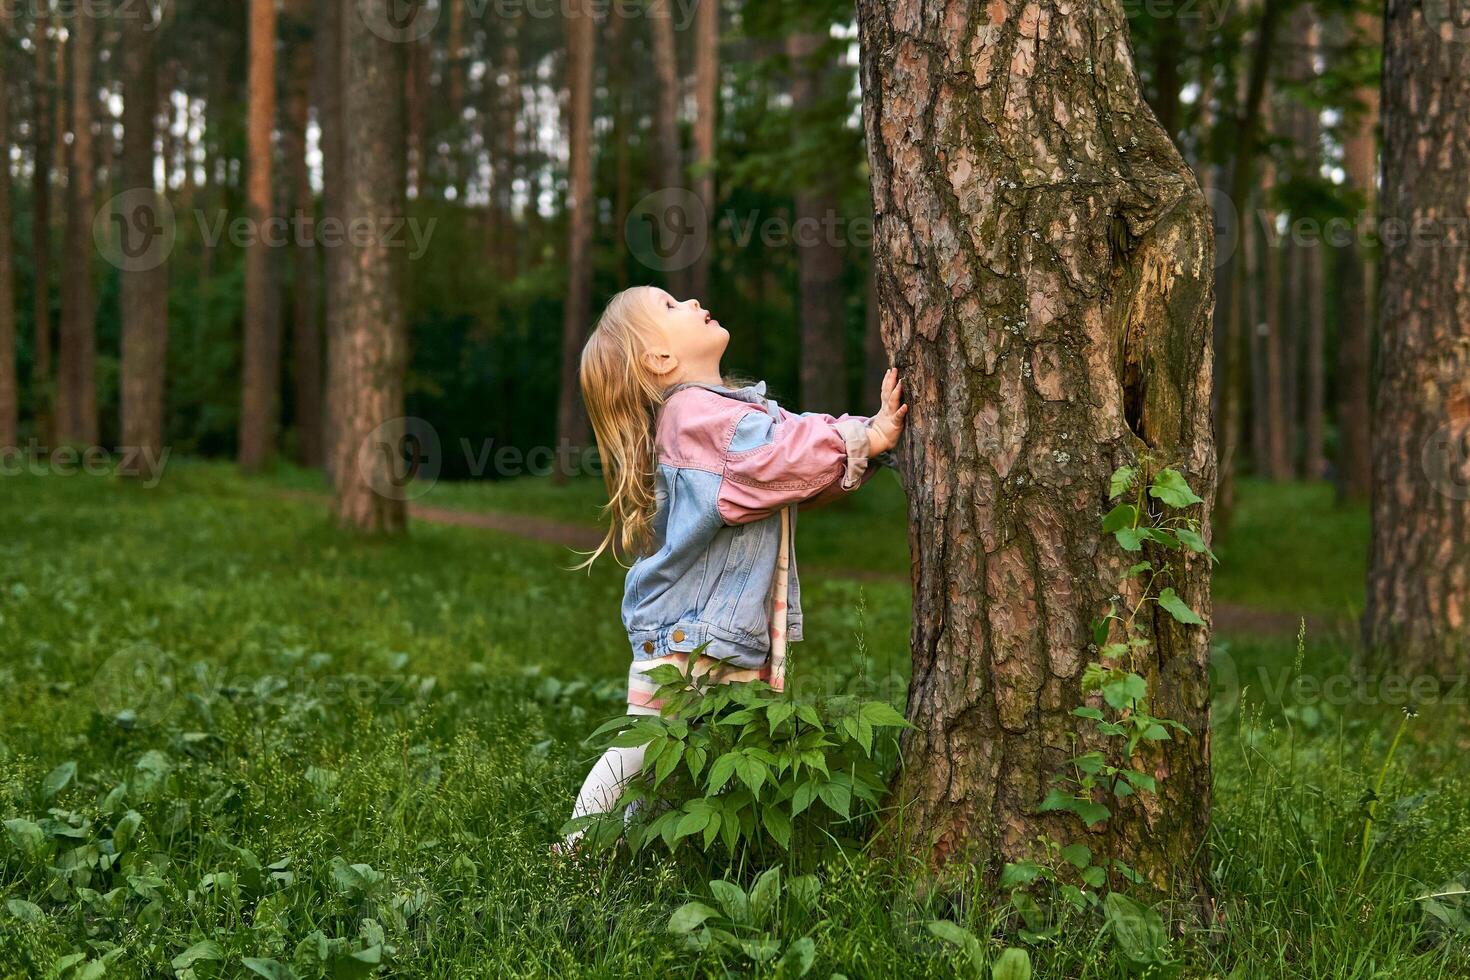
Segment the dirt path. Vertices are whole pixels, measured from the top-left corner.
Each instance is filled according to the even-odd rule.
[[[436,507],[409,502],[410,519],[432,524],[497,531],[536,541],[585,551],[597,547],[602,536],[597,529],[571,523],[503,512],[467,511]],[[1228,603],[1215,603],[1213,620],[1215,628],[1223,632],[1264,636],[1295,635],[1300,627],[1301,616]],[[866,582],[903,582],[907,577],[864,569],[822,567],[814,570],[828,576]],[[297,490],[277,490],[278,497],[302,503],[325,504],[328,498],[325,493]],[[1306,625],[1310,635],[1321,636],[1338,629],[1341,625],[1308,615]]]

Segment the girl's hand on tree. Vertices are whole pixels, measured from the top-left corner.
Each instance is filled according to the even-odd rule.
[[[909,405],[900,403],[902,392],[902,383],[895,368],[890,368],[883,378],[881,396],[882,406],[880,412],[869,421],[868,428],[870,457],[893,448],[902,434]]]

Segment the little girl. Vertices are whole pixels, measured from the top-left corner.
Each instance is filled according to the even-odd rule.
[[[636,286],[612,298],[581,355],[580,382],[601,455],[608,495],[609,532],[582,568],[605,552],[638,557],[626,575],[621,617],[632,649],[627,713],[657,715],[662,707],[645,672],[661,664],[676,664],[688,675],[690,653],[703,646],[692,667],[695,677],[714,669],[717,682],[761,680],[783,687],[785,642],[803,639],[799,585],[790,546],[794,506],[826,501],[853,491],[870,475],[869,459],[892,448],[902,432],[907,411],[895,369],[884,376],[881,412],[873,418],[787,412],[765,396],[764,382],[741,387],[727,385],[719,366],[730,335],[696,300],[677,301],[662,289]],[[572,816],[608,812],[628,782],[642,770],[644,747],[613,747],[597,761],[579,793]],[[582,832],[552,846],[558,854],[574,848]]]

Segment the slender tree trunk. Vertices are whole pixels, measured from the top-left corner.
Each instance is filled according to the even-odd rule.
[[[299,463],[310,468],[321,467],[324,458],[322,408],[323,340],[319,317],[318,250],[313,243],[297,241],[293,247],[292,335],[295,424]],[[293,0],[292,17],[301,25],[299,38],[293,43],[285,134],[285,157],[290,170],[292,207],[298,228],[314,227],[315,203],[310,180],[307,139],[314,63],[310,27],[314,0]]]
[[[345,219],[345,143],[342,96],[347,84],[343,63],[343,0],[316,0],[316,30],[314,39],[313,94],[319,124],[323,174],[323,221],[338,225]],[[327,351],[327,388],[323,406],[323,440],[328,484],[336,487],[336,461],[345,454],[339,445],[336,406],[345,402],[345,372],[341,356],[344,349],[343,327],[349,255],[345,244],[337,243],[323,248],[323,286]]]
[[[59,442],[92,446],[99,442],[95,378],[95,296],[92,273],[95,164],[92,125],[92,67],[96,20],[88,15],[69,18],[72,141],[68,158],[67,215],[65,248],[67,273],[63,281],[63,296],[59,336],[56,433]]]
[[[277,14],[275,0],[250,0],[249,57],[248,168],[247,211],[256,233],[245,249],[245,284],[242,399],[239,432],[239,464],[248,472],[261,470],[274,453],[279,404],[280,364],[280,336],[273,247],[264,237],[266,223],[273,213],[272,136],[276,110],[275,51]]]
[[[1177,463],[1206,500],[1198,515],[1208,529],[1215,465],[1210,416],[1213,239],[1207,209],[1192,174],[1143,101],[1127,43],[1127,20],[1117,0],[1070,7],[1048,0],[1001,0],[987,7],[859,0],[866,129],[871,164],[883,337],[902,374],[912,412],[899,451],[909,496],[910,542],[914,562],[913,669],[900,769],[888,800],[904,817],[886,826],[881,840],[891,852],[920,855],[932,867],[998,872],[1002,862],[1041,854],[1039,840],[1082,841],[1133,866],[1147,885],[1203,915],[1208,909],[1204,848],[1210,812],[1208,632],[1156,614],[1145,624],[1154,645],[1146,671],[1155,713],[1181,721],[1190,731],[1149,749],[1142,764],[1159,779],[1157,797],[1120,804],[1102,832],[1082,832],[1075,817],[1037,812],[1052,776],[1068,764],[1093,620],[1103,611],[1133,559],[1100,534],[1112,469],[1146,453]],[[1206,560],[1184,561],[1173,585],[1190,606],[1209,617],[1211,583]]]
[[[1463,672],[1470,616],[1470,428],[1470,140],[1470,89],[1465,42],[1446,25],[1426,22],[1422,5],[1406,0],[1389,0],[1386,13],[1383,78],[1384,175],[1382,204],[1385,222],[1400,221],[1410,234],[1384,237],[1381,321],[1382,347],[1373,446],[1373,526],[1364,627],[1365,641],[1384,667],[1408,676],[1430,671],[1445,677]]]
[[[620,5],[614,4],[609,8],[608,45],[608,86],[613,103],[613,144],[615,180],[613,215],[615,226],[621,227],[627,219],[631,205],[632,173],[629,143],[635,125],[631,108],[632,84],[628,67],[631,22],[624,14]],[[614,238],[615,260],[615,279],[618,290],[626,289],[630,284],[628,265],[629,251],[626,234],[616,234]],[[712,302],[706,298],[701,302]]]
[[[521,73],[519,43],[519,23],[515,20],[504,20],[504,42],[500,49],[500,70],[505,79],[504,85],[495,88],[495,117],[498,121],[492,172],[495,219],[495,234],[492,239],[493,259],[502,269],[507,280],[514,279],[519,273],[519,236],[516,231],[514,215],[514,183],[519,146],[516,129],[521,113]],[[616,24],[620,19],[615,4],[610,15]],[[614,90],[613,98],[621,98],[620,92]],[[618,242],[622,244],[622,236],[618,236]]]
[[[796,189],[794,234],[798,262],[801,351],[800,400],[802,410],[838,413],[848,404],[844,292],[842,286],[844,255],[832,232],[839,207],[835,191],[825,175],[815,187]],[[791,94],[794,120],[798,129],[805,125],[804,118],[821,99],[823,83],[828,74],[824,66],[813,65],[814,57],[824,50],[826,37],[815,34],[796,34],[787,39],[786,53],[792,65]]]
[[[156,264],[152,260],[122,269],[121,413],[122,445],[148,459],[158,459],[163,446],[165,371],[168,331],[168,273],[166,264]],[[124,136],[122,183],[128,210],[121,233],[129,238],[138,234],[140,221],[147,221],[150,236],[160,224],[160,205],[154,181],[156,124],[159,99],[154,24],[137,16],[123,18]],[[128,475],[154,475],[133,468]]]
[[[1317,241],[1296,246],[1300,259],[1299,302],[1298,309],[1303,333],[1301,411],[1303,436],[1302,472],[1307,480],[1321,480],[1326,474],[1325,432],[1326,390],[1324,287],[1324,243]],[[1308,170],[1315,175],[1321,167],[1321,124],[1318,110],[1309,104],[1300,108],[1300,145],[1306,156]],[[1300,67],[1301,78],[1310,84],[1316,76],[1316,55],[1321,45],[1322,35],[1314,11],[1304,7],[1300,16],[1304,16],[1306,44]]]
[[[1261,350],[1263,371],[1257,379],[1261,388],[1261,397],[1258,403],[1263,413],[1261,429],[1264,467],[1261,474],[1277,481],[1289,481],[1292,477],[1289,446],[1289,414],[1286,409],[1285,349],[1287,342],[1282,320],[1282,242],[1277,230],[1277,213],[1268,202],[1274,190],[1276,174],[1274,165],[1268,160],[1263,169],[1260,216],[1263,238],[1260,256],[1261,278],[1261,313],[1256,325]]]
[[[1162,16],[1158,18],[1153,60],[1156,93],[1150,103],[1161,126],[1172,140],[1176,138],[1179,130],[1179,109],[1182,84],[1179,68],[1180,57],[1184,54],[1185,41],[1179,24],[1178,13],[1167,7]]]
[[[37,438],[43,444],[49,444],[52,433],[52,407],[54,396],[54,384],[52,376],[52,325],[50,287],[51,243],[51,200],[52,104],[62,101],[58,92],[53,99],[52,83],[53,73],[49,12],[41,11],[35,16],[33,37],[35,49],[33,137],[34,168],[32,177],[33,219],[32,232],[34,356],[31,377],[32,400]]]
[[[675,39],[674,12],[671,0],[648,0],[648,16],[653,45],[657,93],[654,121],[659,190],[685,188],[685,181],[679,125],[679,104],[680,86]],[[674,268],[667,273],[669,290],[677,299],[684,300],[691,297],[691,274],[687,268]],[[667,223],[674,224],[688,219],[680,209],[670,209],[663,217]],[[689,232],[688,228],[681,226],[659,229],[660,235],[681,236]],[[708,297],[699,297],[703,303]]]
[[[336,491],[332,510],[339,526],[367,533],[397,533],[406,527],[406,512],[401,453],[409,447],[404,429],[404,381],[408,359],[403,284],[405,254],[387,233],[394,221],[403,219],[406,170],[404,77],[406,69],[405,45],[382,38],[369,27],[370,18],[382,23],[395,0],[362,0],[363,17],[342,13],[344,79],[342,115],[353,122],[353,137],[345,142],[345,204],[347,220],[376,231],[348,245],[340,343],[340,402],[334,406]]]
[[[1369,498],[1372,482],[1370,363],[1378,303],[1375,294],[1375,272],[1372,251],[1361,236],[1355,236],[1353,243],[1339,254],[1339,330],[1337,368],[1337,410],[1339,434],[1338,470],[1339,494],[1343,499],[1363,501]],[[1356,93],[1363,111],[1350,117],[1344,141],[1344,166],[1350,186],[1358,192],[1365,216],[1376,213],[1378,162],[1378,128],[1380,93],[1376,86],[1368,86]],[[1356,16],[1356,30],[1365,42],[1376,46],[1381,34],[1381,21],[1374,14],[1362,13]]]
[[[568,288],[565,303],[560,398],[557,429],[559,443],[581,448],[588,441],[588,420],[580,396],[578,368],[581,350],[591,324],[591,248],[594,209],[591,146],[593,72],[595,56],[595,20],[593,0],[575,0],[567,19],[570,171],[569,186]],[[567,475],[558,470],[555,478],[563,481]]]
[[[0,450],[15,447],[18,441],[19,399],[17,371],[16,320],[12,234],[11,174],[8,149],[10,145],[9,83],[14,71],[15,53],[20,51],[19,44],[12,44],[11,14],[8,8],[0,11],[0,147],[4,147],[5,155],[0,160]]]
[[[698,0],[695,28],[695,70],[696,118],[694,123],[695,193],[703,206],[707,221],[712,220],[716,206],[714,169],[716,157],[717,117],[719,101],[721,0]],[[708,304],[712,245],[701,249],[690,273],[690,292]]]

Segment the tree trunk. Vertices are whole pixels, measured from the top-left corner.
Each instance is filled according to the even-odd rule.
[[[1370,497],[1372,477],[1370,365],[1377,304],[1374,294],[1375,271],[1371,248],[1357,235],[1339,257],[1340,303],[1337,369],[1339,446],[1337,465],[1340,497],[1363,502]],[[1350,186],[1358,192],[1365,213],[1371,216],[1376,210],[1376,181],[1378,174],[1377,132],[1380,96],[1377,87],[1365,87],[1356,93],[1363,111],[1349,118],[1344,143],[1344,166]],[[1356,16],[1357,34],[1376,47],[1381,33],[1380,18],[1367,12]]]
[[[503,23],[503,43],[500,48],[500,71],[506,81],[492,90],[495,101],[493,108],[496,130],[492,143],[495,152],[492,161],[492,199],[495,218],[491,258],[502,270],[507,282],[519,275],[519,236],[516,231],[514,215],[514,183],[517,157],[520,151],[516,127],[521,114],[521,73],[519,43],[519,23],[512,19]],[[621,20],[615,8],[609,15],[615,23]],[[614,91],[613,98],[622,98],[621,93]]]
[[[43,13],[35,17],[33,40],[35,47],[32,201],[33,207],[32,244],[34,296],[33,315],[34,352],[31,379],[32,402],[35,420],[35,434],[42,444],[48,444],[51,437],[53,400],[51,306],[50,294],[51,210],[52,103],[63,101],[58,94],[52,99],[51,84],[53,73],[49,17]]]
[[[165,264],[150,258],[140,264],[126,264],[121,273],[122,338],[121,343],[121,417],[123,446],[149,459],[158,459],[163,446],[165,369],[168,334],[168,272]],[[160,227],[160,205],[154,182],[156,122],[159,103],[154,24],[140,17],[123,18],[124,126],[122,181],[127,203],[121,234],[128,237],[136,235],[143,220],[151,230]],[[133,467],[128,475],[154,475]]]
[[[557,427],[559,443],[579,448],[587,443],[589,425],[580,392],[578,369],[582,347],[591,325],[591,252],[594,210],[591,147],[593,69],[595,54],[595,18],[593,0],[575,0],[566,22],[567,33],[570,168],[569,187],[568,285],[565,303],[560,397]],[[561,482],[567,476],[558,469],[556,479]]]
[[[1373,439],[1373,526],[1364,627],[1365,640],[1382,665],[1407,676],[1430,671],[1446,677],[1463,671],[1470,612],[1470,426],[1470,252],[1466,229],[1470,211],[1470,87],[1466,84],[1464,41],[1443,24],[1427,23],[1420,3],[1389,0],[1386,13],[1383,73],[1384,227],[1399,221],[1409,234],[1383,236],[1380,372]]]
[[[272,245],[263,238],[267,220],[273,215],[272,176],[272,133],[276,114],[275,51],[277,13],[275,0],[250,0],[249,54],[248,165],[247,212],[255,233],[245,248],[245,278],[242,391],[238,454],[241,467],[248,473],[262,469],[275,451],[280,379],[280,330]]]
[[[695,193],[703,206],[706,220],[712,222],[716,206],[714,173],[719,97],[721,0],[698,0],[697,17],[695,24],[695,74],[696,116],[694,124]],[[690,273],[690,292],[704,303],[709,304],[709,282],[712,247],[708,245],[700,250]]]
[[[648,15],[653,44],[657,97],[654,119],[658,190],[671,190],[685,187],[679,124],[680,89],[672,5],[671,0],[649,0]],[[691,276],[687,268],[674,268],[667,272],[669,291],[680,301],[691,298]],[[683,228],[658,229],[659,234],[683,235]],[[663,216],[666,221],[678,221],[683,215],[668,214]],[[699,297],[702,303],[708,302],[708,297]]]
[[[343,62],[343,0],[316,0],[313,93],[319,125],[323,175],[322,220],[339,226],[345,217],[345,145],[342,96],[347,84]],[[327,387],[323,407],[322,432],[328,485],[336,487],[336,461],[344,454],[339,445],[335,407],[344,402],[345,371],[340,359],[344,346],[342,326],[349,258],[345,243],[323,248],[323,302],[327,348]]]
[[[625,15],[618,4],[609,7],[608,44],[608,90],[613,103],[612,141],[614,156],[614,181],[613,220],[619,229],[627,219],[631,206],[632,179],[631,156],[629,142],[636,125],[632,111],[632,83],[629,70],[630,31],[633,21]],[[630,281],[628,265],[629,253],[627,234],[614,234],[615,283],[619,291],[628,288]],[[714,302],[703,296],[701,303]]]
[[[15,447],[18,441],[19,404],[18,381],[16,369],[16,320],[13,251],[11,244],[12,226],[11,179],[8,149],[10,145],[9,80],[13,73],[13,60],[20,47],[11,41],[11,14],[8,8],[0,11],[0,144],[6,151],[0,162],[0,290],[0,450]]]
[[[867,278],[864,345],[864,377],[859,404],[869,415],[877,414],[881,409],[881,392],[882,380],[889,367],[889,358],[883,344],[880,305],[877,289],[877,267],[876,256],[870,256],[870,268]]]
[[[56,434],[59,442],[92,446],[99,442],[95,376],[95,293],[92,276],[95,167],[92,125],[92,65],[96,23],[92,16],[77,16],[69,19],[72,142],[68,153],[67,218],[65,248],[67,274],[63,281],[63,295],[59,335]]]
[[[302,465],[316,469],[323,464],[323,425],[322,420],[323,344],[318,301],[319,252],[313,243],[298,241],[293,247],[292,336],[295,421],[298,459]],[[292,206],[298,227],[314,227],[315,203],[310,180],[307,139],[313,75],[313,55],[310,28],[313,0],[293,0],[292,17],[301,26],[293,45],[285,133],[285,158],[290,168]]]
[[[839,207],[835,191],[825,174],[814,187],[800,187],[795,192],[793,240],[797,249],[801,345],[800,404],[803,411],[844,412],[848,403],[843,252],[832,232]],[[818,34],[796,34],[787,39],[786,53],[791,65],[791,98],[795,124],[799,130],[822,97],[822,86],[828,74],[824,66],[813,64],[814,59],[825,47],[826,37]]]
[[[394,222],[403,220],[406,170],[405,99],[406,46],[382,38],[367,25],[372,21],[382,24],[395,0],[361,0],[362,17],[343,12],[343,79],[343,117],[353,122],[353,138],[345,141],[345,212],[347,220],[374,231],[348,244],[339,353],[340,385],[333,411],[336,434],[334,517],[339,526],[369,533],[397,533],[406,527],[406,513],[401,454],[408,447],[404,426],[404,383],[407,361],[406,318],[403,293],[404,251],[389,234]]]
[[[1111,472],[1145,452],[1177,464],[1206,501],[1198,515],[1207,528],[1216,465],[1210,424],[1212,231],[1207,209],[1193,176],[1143,101],[1127,42],[1127,21],[1117,0],[1082,6],[1000,0],[988,8],[859,0],[866,127],[871,164],[882,331],[913,407],[899,451],[908,492],[914,581],[912,678],[899,772],[888,800],[905,814],[882,834],[890,852],[919,854],[935,869],[971,863],[993,875],[1004,861],[1037,856],[1043,835],[1126,860],[1157,891],[1173,894],[1196,911],[1207,903],[1203,851],[1210,810],[1208,632],[1155,615],[1145,624],[1154,645],[1147,671],[1155,714],[1178,720],[1190,730],[1149,750],[1145,767],[1160,778],[1158,796],[1119,807],[1100,833],[1084,833],[1075,817],[1037,812],[1050,780],[1070,759],[1091,620],[1103,613],[1131,559],[1100,533]],[[1184,562],[1173,584],[1189,606],[1209,617],[1209,565],[1197,559]]]
[[[1261,311],[1255,327],[1261,351],[1263,371],[1258,378],[1261,398],[1258,403],[1262,412],[1260,431],[1264,443],[1258,448],[1262,452],[1264,465],[1259,474],[1276,481],[1288,481],[1293,477],[1288,439],[1290,414],[1286,411],[1285,339],[1282,319],[1282,271],[1283,251],[1276,224],[1277,214],[1270,203],[1276,179],[1275,165],[1268,160],[1262,174],[1260,221],[1262,236],[1260,256],[1261,280]]]

